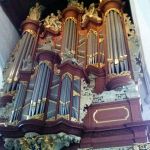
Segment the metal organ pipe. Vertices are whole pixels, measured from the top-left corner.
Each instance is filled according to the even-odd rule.
[[[31,101],[29,112],[29,116],[30,116],[34,115],[35,107],[36,107],[36,103],[35,102],[38,91],[39,90],[38,87],[40,80],[41,80],[44,67],[44,64],[43,64],[39,66],[38,74],[35,82],[35,86],[34,87],[32,96]]]
[[[16,58],[18,59],[15,59],[15,61],[12,67],[11,72],[9,78],[13,79],[17,66],[17,63],[18,65],[20,58],[21,53],[22,55],[22,51],[24,48],[24,46],[26,42],[28,35],[29,34],[25,33],[20,41],[17,55]]]
[[[49,83],[50,79],[50,75],[51,71],[50,67],[45,63],[41,63],[39,67],[39,69],[33,92],[32,98],[29,111],[29,116],[32,116],[43,113],[44,112],[45,104],[48,88]]]
[[[24,100],[27,87],[27,84],[25,83],[20,82],[19,89],[16,96],[14,106],[11,117],[10,122],[19,121],[20,117],[19,119],[21,111],[23,104],[23,100]]]
[[[108,15],[108,30],[109,38],[110,42],[109,40],[110,48],[110,66],[111,70],[110,68],[111,71],[109,72],[114,73],[115,72],[114,67],[114,62],[113,61],[114,59],[113,46],[112,31],[111,28],[111,19],[109,13]]]
[[[71,52],[72,40],[71,42],[72,38],[71,40],[72,36],[72,29],[73,23],[69,18],[69,33],[67,39],[68,37],[68,41],[67,46],[68,50],[70,50]]]
[[[115,26],[113,14],[113,11],[110,11],[111,25],[112,35],[112,39],[113,43],[111,44],[113,44],[114,56],[114,62],[116,73],[119,73],[119,62],[118,58],[117,45],[116,38],[117,40],[116,33]]]
[[[107,15],[106,20],[106,32],[107,40],[106,38],[107,42],[108,56],[108,70],[110,75],[111,73],[111,62],[110,61],[112,60],[111,51],[111,38],[110,40],[111,36],[109,26],[109,19]]]
[[[121,48],[121,38],[120,34],[118,21],[117,16],[119,14],[114,11],[114,18],[116,30],[117,39],[116,37],[117,42],[117,46],[119,57],[119,61],[121,72],[124,71],[123,61],[122,60],[123,56]]]
[[[121,38],[121,42],[122,50],[121,48],[122,51],[124,63],[125,69],[124,71],[128,71],[128,67],[127,56],[126,50],[125,41],[123,29],[121,19],[119,15],[117,17],[119,24],[119,29]]]

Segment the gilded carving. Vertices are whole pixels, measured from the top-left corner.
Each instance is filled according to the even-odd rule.
[[[31,9],[30,7],[29,15],[26,17],[32,20],[39,21],[40,17],[41,17],[41,13],[43,9],[42,5],[41,5],[38,3],[36,3],[35,6],[34,5]]]
[[[79,143],[80,141],[80,137],[74,135],[68,134],[62,132],[57,134],[45,135],[39,135],[36,133],[32,132],[30,133],[26,133],[24,137],[22,138],[15,139],[11,138],[7,138],[6,137],[4,146],[6,150],[39,150],[59,150],[63,148],[64,147],[70,147],[68,146],[72,143]]]
[[[98,15],[98,12],[96,7],[95,9],[95,4],[93,3],[91,4],[90,5],[88,9],[86,7],[85,9],[85,13],[82,17],[82,22],[80,23],[84,24],[88,19],[88,18],[92,18],[99,22],[103,21],[102,20]]]
[[[44,24],[45,28],[49,28],[57,32],[61,31],[62,24],[60,20],[59,22],[60,14],[59,12],[58,16],[54,16],[56,15],[53,13],[52,13],[46,17],[44,21]]]
[[[128,36],[128,38],[135,36],[135,27],[133,23],[132,25],[131,18],[127,15],[129,14],[123,14],[124,21],[125,25],[126,32]]]
[[[32,116],[28,116],[28,119],[32,119],[43,120],[44,116],[44,114],[42,113],[40,114],[39,114]]]
[[[128,108],[127,108],[124,106],[119,106],[121,107],[117,107],[102,109],[97,109],[93,114],[93,120],[98,124],[109,123],[122,121],[126,121],[129,117],[129,112]],[[109,112],[110,110],[110,113],[113,109],[113,111],[120,110],[127,112],[126,113],[124,117],[116,119],[111,118],[110,120],[100,120],[96,119],[96,116],[98,112],[99,114],[103,112],[107,112],[105,111]]]
[[[108,76],[109,79],[112,79],[118,77],[124,77],[125,76],[131,78],[131,72],[129,71],[124,71],[119,74],[116,74],[114,73]]]
[[[23,33],[27,32],[31,34],[32,36],[36,36],[37,33],[33,30],[29,29],[26,29],[26,31],[25,29]]]
[[[109,9],[105,12],[105,16],[107,16],[107,15],[110,11],[114,11],[118,13],[120,16],[121,17],[122,17],[122,13],[120,12],[121,11],[115,8],[111,8]]]
[[[82,11],[84,8],[84,2],[79,3],[78,0],[68,0],[68,6],[72,6],[77,8]]]

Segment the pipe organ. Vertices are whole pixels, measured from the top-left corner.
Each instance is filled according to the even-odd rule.
[[[53,13],[49,14],[46,18],[41,18],[42,6],[38,3],[30,9],[28,17],[21,25],[22,31],[22,36],[19,42],[18,51],[14,54],[15,58],[9,71],[9,75],[4,87],[4,95],[1,103],[5,106],[9,102],[13,105],[8,122],[8,127],[0,127],[0,133],[5,139],[5,147],[7,147],[12,140],[12,149],[16,150],[15,143],[19,144],[22,149],[35,149],[34,145],[39,149],[44,148],[41,146],[48,146],[44,149],[49,149],[58,150],[64,147],[71,147],[76,149],[81,148],[87,148],[91,147],[96,148],[119,146],[121,141],[123,146],[131,145],[138,142],[145,142],[148,138],[147,127],[146,123],[142,121],[140,110],[140,105],[135,83],[133,78],[128,45],[127,36],[124,24],[122,4],[122,0],[102,0],[97,6],[93,3],[86,9],[83,2],[80,3],[76,0],[70,0],[68,5],[62,12],[58,11],[57,15]],[[34,141],[33,145],[28,141],[30,138]],[[125,136],[125,140],[122,140],[122,136]],[[64,142],[60,141],[63,136]],[[139,136],[141,132],[143,137]]]

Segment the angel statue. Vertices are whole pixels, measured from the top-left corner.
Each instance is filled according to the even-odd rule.
[[[32,20],[38,21],[40,19],[42,10],[45,8],[37,2],[34,7],[30,8],[29,15],[26,17]]]

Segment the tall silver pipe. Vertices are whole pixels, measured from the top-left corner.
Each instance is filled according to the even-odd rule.
[[[30,43],[30,38],[31,38],[29,33],[28,32],[28,37],[26,43],[24,45],[24,49],[23,47],[22,51],[19,62],[17,68],[15,75],[16,78],[18,74],[23,62],[23,60],[25,57],[28,47],[29,41]]]
[[[117,47],[117,43],[116,38],[117,40],[116,33],[115,26],[113,14],[113,11],[110,12],[111,24],[113,26],[111,26],[113,43],[114,55],[115,56],[114,59],[115,63],[114,61],[116,72],[119,73],[119,63],[118,59],[119,61],[118,56]]]
[[[39,76],[39,78],[37,82],[37,86],[35,90],[35,94],[33,100],[36,101],[38,100],[40,89],[42,79],[43,81],[43,77],[44,75],[46,70],[45,65],[43,62],[41,65]]]
[[[72,50],[76,51],[75,50],[76,40],[77,29],[75,21],[73,24],[74,28],[73,27],[73,32],[72,45]]]
[[[35,105],[36,104],[36,100],[37,94],[39,89],[38,88],[39,83],[42,77],[42,75],[44,68],[44,64],[41,64],[39,67],[38,74],[37,72],[37,77],[35,83],[34,89],[33,90],[31,102],[29,110],[29,116],[32,116],[33,115],[35,111],[36,105],[33,107],[33,103],[32,105],[33,101]]]
[[[36,110],[36,114],[38,114],[40,106],[42,99],[42,95],[44,91],[45,80],[47,82],[46,78],[47,70],[48,68],[46,64],[45,65],[45,70],[43,75],[42,78],[39,89],[40,89],[39,92],[37,103]]]
[[[69,21],[71,19],[66,20],[64,27],[64,36],[63,34],[64,42],[64,51],[66,51],[67,45],[68,40],[67,42],[68,39],[66,38],[68,38],[69,30]]]
[[[113,15],[114,13],[114,19],[116,32],[117,48],[118,50],[119,57],[122,57],[121,46],[121,39],[119,31],[119,26],[117,16],[118,14],[114,11]]]
[[[112,42],[114,53],[114,59],[118,59],[117,49],[116,38],[116,34],[114,20],[113,13],[111,10],[110,14],[111,24],[111,29],[112,33],[111,31],[112,37]]]
[[[49,85],[50,77],[51,73],[49,72],[51,72],[49,68],[48,69],[46,79],[47,83],[46,81],[45,85],[42,97],[42,101],[40,107],[40,113],[43,113],[44,112],[45,104],[46,103],[45,99],[47,96],[48,89]]]
[[[113,43],[112,39],[112,35],[111,31],[112,33],[111,28],[111,21],[109,13],[108,16],[108,33],[109,37],[108,35],[109,39],[110,53],[110,59],[112,59],[112,61],[114,57],[113,54],[114,56],[113,51],[113,46],[112,41]]]
[[[108,16],[106,17],[106,40],[107,40],[107,56],[109,60],[112,59],[112,56],[111,56],[111,41],[110,38],[111,38],[111,35],[110,35],[110,29],[109,30],[110,26],[109,26],[109,19]],[[108,61],[108,70],[110,75],[111,74],[111,64],[110,64],[110,61]],[[102,59],[102,54],[101,54],[101,59]],[[101,43],[100,44],[101,45]],[[100,47],[100,48],[102,48]],[[102,49],[101,49],[102,50]]]
[[[95,36],[95,35],[96,34],[92,33],[92,52],[93,58],[92,56],[93,61],[92,64],[95,64],[95,50],[96,50],[95,48],[96,44],[95,46],[96,42],[95,39],[96,41]]]
[[[67,26],[66,28],[67,24],[66,22],[64,25],[64,30],[63,35],[62,44],[63,50],[65,50],[66,42],[66,38]]]
[[[125,39],[124,35],[125,37],[123,30],[122,24],[119,14],[117,18],[118,18],[119,25],[119,29],[121,38],[121,47],[124,60],[125,71],[129,70],[128,69],[128,62],[126,58],[128,58],[125,56],[127,56],[125,43]]]
[[[110,18],[110,15],[108,14],[108,34],[109,36],[108,37],[109,37],[109,46],[110,46],[110,59],[111,59],[111,62],[109,61],[109,67],[111,67],[111,69],[109,68],[109,71],[110,73],[114,73],[114,64],[112,61],[114,59],[114,53],[113,53],[113,40],[112,41],[111,18]],[[111,70],[111,71],[110,71]]]
[[[27,58],[30,54],[31,56],[31,53],[32,51],[35,38],[32,36],[31,36],[29,45],[26,53],[25,58]]]
[[[65,49],[68,49],[68,40],[70,39],[68,39],[70,32],[70,19],[69,19],[65,22],[67,23],[66,28],[67,26],[66,31],[67,31],[66,33],[65,40],[66,38]]]
[[[73,22],[74,21],[70,20],[69,31],[68,38],[67,36],[68,42],[68,43],[67,47],[69,51],[71,51],[71,47],[72,37],[72,33],[73,29],[72,31],[73,23]]]
[[[13,79],[15,75],[15,72],[17,68],[20,58],[20,57],[22,53],[22,49],[23,49],[27,39],[28,35],[29,34],[25,33],[20,41],[17,55],[16,54],[16,58],[13,64],[10,74],[9,78]]]

